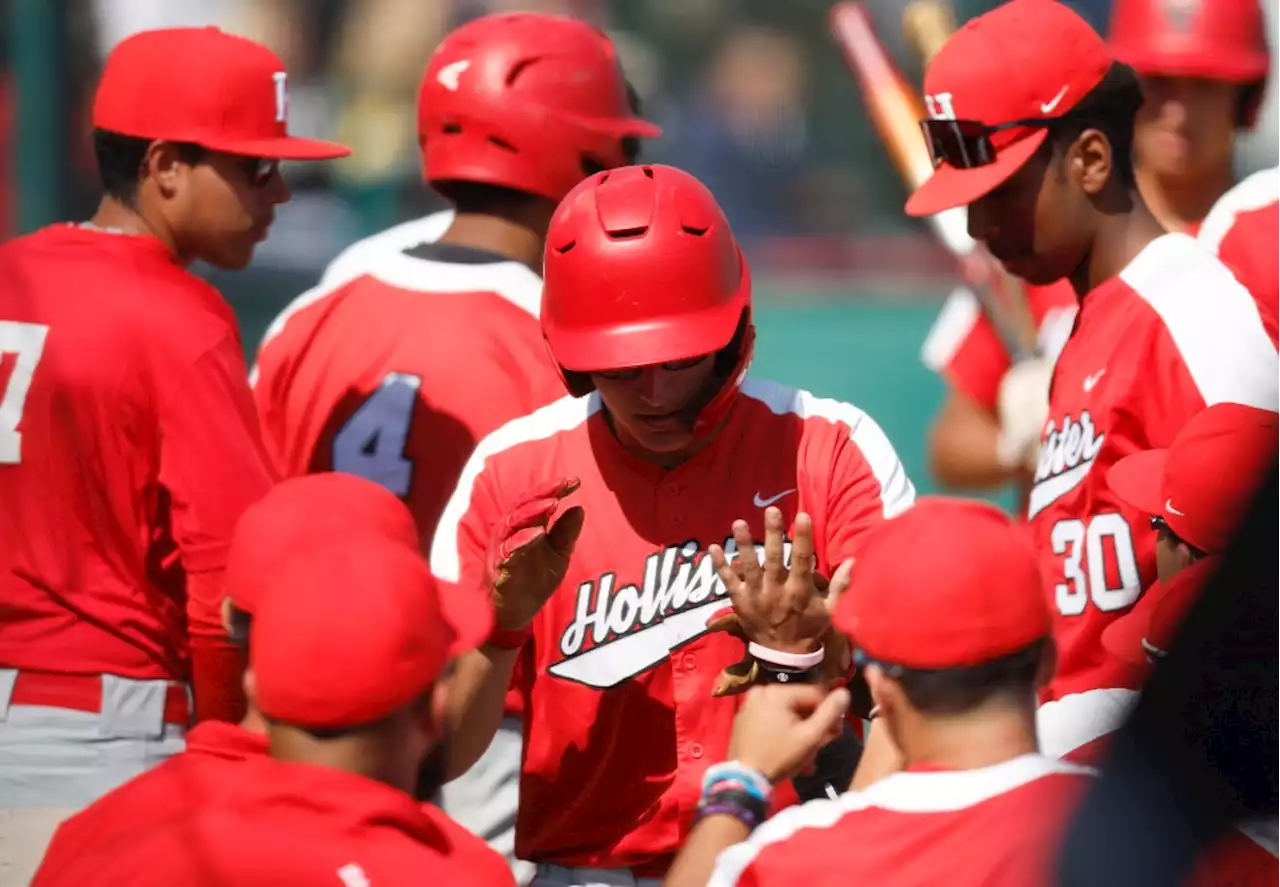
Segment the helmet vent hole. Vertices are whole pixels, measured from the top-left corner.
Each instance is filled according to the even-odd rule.
[[[524,59],[516,64],[508,73],[505,79],[505,85],[511,87],[530,65],[535,63],[538,59]]]
[[[654,179],[654,174],[652,168],[649,166],[643,166],[642,169],[643,174],[650,179]]]
[[[517,149],[513,144],[499,137],[492,135],[488,135],[488,141],[494,145],[509,152],[516,153]]]
[[[571,240],[564,244],[555,247],[556,252],[560,255],[566,254],[576,246],[576,240]]]
[[[708,227],[704,226],[697,226],[686,224],[682,224],[682,229],[685,233],[696,236],[702,236],[708,231]]]
[[[609,232],[611,239],[618,240],[630,239],[642,236],[647,232],[649,226],[641,226],[637,227],[625,228],[614,230]]]
[[[456,122],[447,122],[442,125],[441,130],[443,134],[450,135],[456,135],[462,133],[462,125]]]

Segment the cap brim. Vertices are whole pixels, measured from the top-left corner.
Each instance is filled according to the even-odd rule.
[[[1047,137],[1047,130],[1040,129],[1000,150],[994,163],[970,169],[958,169],[944,163],[910,196],[905,205],[905,213],[915,217],[927,217],[953,208],[967,206],[1001,185],[1019,170],[1034,154]]]
[[[468,591],[458,586],[450,586],[441,597],[440,604],[443,616],[452,628],[455,636],[449,650],[449,658],[455,658],[479,647],[491,633],[493,626],[493,609],[489,601],[477,591]]]
[[[203,146],[209,149],[243,156],[285,160],[328,160],[346,157],[353,153],[350,148],[341,144],[319,140],[287,136],[278,138],[258,140],[218,142],[219,143],[201,142]]]
[[[1151,515],[1161,515],[1165,512],[1162,485],[1168,451],[1162,449],[1145,451],[1128,456],[1118,461],[1110,470],[1107,476],[1107,482],[1111,490],[1129,505]]]
[[[655,139],[661,137],[663,133],[661,127],[641,118],[632,117],[625,120],[619,127],[619,135],[624,136],[629,136],[641,138]]]
[[[655,139],[662,135],[662,129],[648,120],[638,117],[603,117],[565,114],[563,118],[587,129],[616,138],[633,137]]]

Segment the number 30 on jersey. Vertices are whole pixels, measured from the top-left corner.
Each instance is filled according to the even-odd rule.
[[[1141,591],[1141,579],[1129,524],[1119,512],[1093,515],[1087,522],[1079,519],[1059,520],[1051,529],[1050,540],[1054,554],[1063,556],[1063,581],[1055,584],[1055,602],[1060,613],[1065,616],[1082,615],[1090,601],[1100,610],[1107,612],[1121,609],[1135,603]],[[1107,574],[1107,548],[1113,549],[1117,575],[1115,583]]]
[[[390,372],[333,437],[331,464],[334,470],[356,475],[375,482],[401,497],[407,496],[411,486],[414,467],[413,461],[404,454],[422,380],[419,376]]]

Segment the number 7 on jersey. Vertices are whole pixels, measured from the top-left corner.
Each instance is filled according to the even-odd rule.
[[[49,327],[44,325],[11,321],[0,321],[0,464],[20,464],[22,436],[19,427],[36,368],[42,358]]]

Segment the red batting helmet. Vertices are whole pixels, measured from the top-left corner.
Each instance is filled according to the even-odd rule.
[[[558,207],[550,223],[546,245],[541,321],[549,349],[571,393],[579,397],[593,389],[588,373],[682,360],[716,352],[726,379],[725,386],[699,416],[698,430],[716,426],[731,403],[753,354],[754,328],[751,322],[751,286],[748,266],[719,206],[707,188],[690,174],[664,165],[644,165],[597,173],[576,186]]]
[[[427,182],[467,181],[504,187],[558,201],[588,173],[626,164],[624,138],[654,138],[662,133],[658,127],[634,116],[628,98],[628,89],[613,44],[605,34],[584,22],[560,16],[532,13],[495,14],[471,21],[449,34],[431,56],[419,92],[419,139]]]
[[[1266,44],[1264,16],[1258,0],[1116,0],[1111,19],[1109,42],[1116,57],[1144,75],[1175,77],[1192,77],[1231,82],[1254,87],[1243,111],[1243,124],[1251,125],[1256,115],[1269,69],[1269,52]]]

